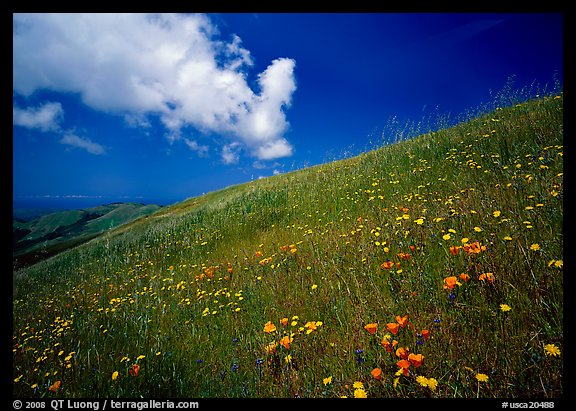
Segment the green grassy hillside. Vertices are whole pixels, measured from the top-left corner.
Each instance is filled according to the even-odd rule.
[[[106,230],[113,228],[154,212],[161,207],[157,205],[146,205],[134,203],[114,203],[101,206],[79,210],[69,210],[50,213],[25,221],[13,219],[13,247],[14,263],[16,267],[29,265],[94,238]]]
[[[563,395],[563,96],[552,96],[502,109],[463,124],[384,147],[347,159],[224,189],[162,209],[152,215],[110,231],[98,239],[14,274],[13,303],[13,391],[15,396],[82,397],[454,397],[557,398]]]

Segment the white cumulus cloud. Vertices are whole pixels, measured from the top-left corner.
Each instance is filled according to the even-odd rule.
[[[248,83],[249,69],[254,65],[251,53],[243,47],[241,39],[235,35],[228,40],[222,39],[217,28],[207,16],[195,14],[44,14],[14,14],[13,45],[13,90],[25,97],[40,89],[78,93],[86,105],[98,110],[121,115],[131,120],[133,125],[145,124],[148,116],[158,116],[170,141],[186,138],[186,127],[190,126],[201,132],[223,136],[222,145],[237,143],[232,150],[237,155],[240,145],[252,156],[264,160],[292,155],[293,147],[284,136],[289,127],[285,111],[290,105],[296,87],[293,58],[279,58],[271,62],[265,71],[256,76],[259,90],[252,90]]]
[[[42,131],[54,131],[59,129],[59,123],[63,116],[64,112],[60,103],[54,102],[50,102],[37,107],[29,107],[24,109],[13,106],[13,124],[19,126],[34,129],[38,129]]]

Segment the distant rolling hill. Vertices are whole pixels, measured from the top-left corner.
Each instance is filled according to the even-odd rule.
[[[116,227],[152,213],[162,207],[158,205],[147,205],[135,203],[114,203],[85,209],[60,211],[43,215],[27,220],[17,217],[13,218],[13,262],[15,268],[29,265],[96,237],[106,230]]]

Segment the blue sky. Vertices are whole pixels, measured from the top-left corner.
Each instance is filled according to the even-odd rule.
[[[391,118],[402,124],[449,113],[454,116],[493,100],[490,94],[502,90],[510,76],[515,76],[515,87],[527,87],[534,82],[552,88],[555,75],[563,83],[563,15],[552,13],[366,13],[223,13],[192,15],[126,15],[16,14],[13,18],[13,200],[67,198],[72,205],[89,198],[96,203],[135,201],[168,204],[232,185],[325,162],[374,147],[391,129]]]

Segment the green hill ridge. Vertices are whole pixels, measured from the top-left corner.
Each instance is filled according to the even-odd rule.
[[[159,205],[147,205],[135,203],[114,203],[85,209],[60,211],[47,214],[25,221],[13,218],[13,253],[15,266],[28,265],[36,262],[85,242],[98,236],[103,232],[152,213],[159,209]]]
[[[560,94],[502,108],[456,126],[383,147],[354,157],[223,189],[161,209],[147,217],[108,231],[94,240],[13,274],[13,392],[15,397],[152,397],[171,398],[238,397],[527,398],[561,398],[563,389],[563,98]]]

